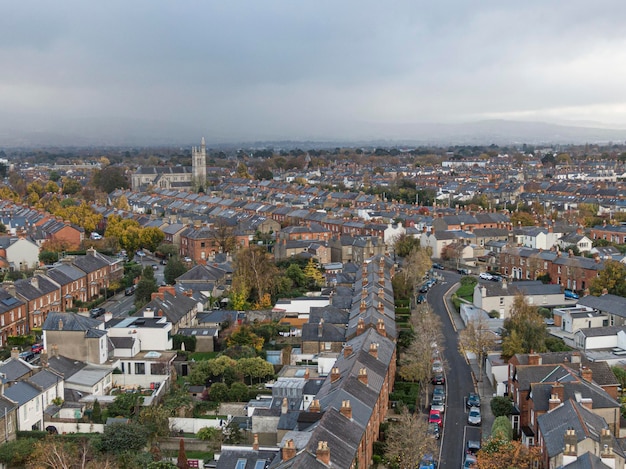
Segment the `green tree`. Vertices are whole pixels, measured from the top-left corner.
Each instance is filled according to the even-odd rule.
[[[165,243],[161,243],[157,248],[155,252],[163,256],[170,257],[172,257],[178,255],[179,250],[177,246],[173,244]]]
[[[65,195],[72,195],[77,193],[81,191],[82,187],[80,183],[75,179],[68,177],[64,177],[62,185],[62,193]]]
[[[158,291],[158,288],[152,267],[148,266],[143,269],[141,278],[136,286],[135,297],[135,306],[138,308],[150,301],[152,293]]]
[[[91,420],[95,423],[100,423],[102,418],[102,414],[101,407],[99,402],[96,398],[93,405]]]
[[[243,358],[237,361],[236,370],[244,376],[250,378],[250,384],[253,384],[254,379],[260,380],[268,376],[273,375],[274,371],[273,366],[265,360],[259,357],[254,357],[252,358]]]
[[[50,181],[56,182],[60,180],[61,178],[60,174],[56,171],[52,171],[49,173],[49,177]]]
[[[246,165],[242,162],[240,162],[237,167],[236,172],[236,176],[240,178],[252,179],[251,175],[249,173]]]
[[[225,443],[231,445],[236,445],[242,443],[243,439],[243,435],[238,423],[232,419],[231,421],[224,430],[223,434]]]
[[[46,251],[42,250],[39,254],[39,261],[46,265],[50,265],[53,264],[59,260],[59,254],[58,252],[50,251]]]
[[[169,418],[173,413],[162,405],[150,405],[142,408],[139,414],[138,422],[142,425],[146,431],[149,443],[155,441],[159,438],[165,437],[169,435]]]
[[[190,383],[196,385],[205,385],[208,380],[214,381],[214,379],[223,377],[227,370],[234,369],[236,365],[236,361],[229,357],[223,355],[214,359],[198,361],[193,364],[189,376]]]
[[[289,265],[285,272],[286,276],[293,281],[293,285],[297,287],[302,287],[306,285],[306,278],[302,270],[299,265],[294,263],[294,264]]]
[[[5,442],[0,446],[0,462],[10,467],[23,467],[33,452],[33,448],[38,440],[31,438],[21,438],[16,440]]]
[[[138,414],[139,410],[143,403],[144,399],[145,398],[138,393],[135,392],[131,393],[126,393],[118,394],[113,401],[108,407],[108,412],[110,416],[117,417],[117,416],[129,418]]]
[[[394,246],[394,250],[396,255],[400,257],[404,258],[408,257],[411,252],[416,249],[420,249],[420,242],[418,238],[406,234],[402,234],[395,239]]]
[[[187,272],[187,268],[185,264],[177,257],[172,257],[168,262],[164,270],[164,279],[167,284],[174,285],[176,278],[177,278]]]
[[[224,383],[213,383],[209,389],[209,396],[210,400],[218,402],[227,402],[229,399],[229,391],[228,386]]]
[[[244,383],[238,382],[234,382],[230,387],[228,395],[230,401],[235,402],[247,402],[249,399],[249,394],[248,387]]]
[[[513,406],[512,402],[510,398],[505,396],[496,396],[491,399],[490,407],[495,418],[503,416],[507,417],[510,416],[513,410]]]
[[[262,349],[264,341],[263,338],[256,335],[249,326],[245,325],[241,325],[234,330],[226,340],[227,345],[230,347],[236,345],[244,345],[253,347],[255,350],[259,351]]]
[[[513,435],[513,431],[509,417],[501,415],[496,417],[492,425],[491,432],[491,437],[501,439],[508,441],[512,439]]]
[[[102,452],[115,454],[127,451],[139,451],[143,450],[148,442],[148,435],[144,426],[133,422],[127,423],[115,423],[105,426],[104,431],[97,443],[98,449]]]
[[[100,190],[107,193],[110,193],[117,189],[129,189],[129,182],[124,173],[124,168],[112,166],[108,166],[95,172],[92,179],[92,184]]]
[[[525,297],[520,293],[515,296],[513,304],[510,311],[510,317],[504,321],[505,336],[503,340],[503,350],[505,340],[514,330],[521,339],[523,352],[527,353],[531,351],[539,352],[543,352],[547,349],[545,348],[546,328],[543,319],[538,312],[538,307],[528,304]]]
[[[591,281],[590,288],[590,293],[597,296],[602,295],[604,288],[611,294],[619,296],[626,296],[626,265],[618,261],[610,260],[606,260],[604,263],[604,268],[598,272],[598,276]]]

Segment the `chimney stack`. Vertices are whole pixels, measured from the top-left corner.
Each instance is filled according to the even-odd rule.
[[[600,444],[601,458],[602,462],[613,469],[615,469],[615,456],[613,450],[613,438],[609,429],[602,429],[600,436]]]
[[[340,375],[339,368],[335,367],[334,366],[331,370],[330,378],[330,382],[333,383],[339,379],[340,377]]]
[[[295,445],[293,439],[289,439],[285,442],[285,446],[282,449],[281,453],[283,461],[287,461],[293,458],[296,454],[296,450]]]
[[[356,334],[358,335],[362,334],[365,330],[365,323],[363,317],[359,318],[357,325]]]
[[[378,359],[378,352],[379,344],[377,343],[370,343],[369,350],[369,354],[375,358]]]
[[[315,413],[319,413],[321,412],[321,408],[320,401],[317,399],[313,399],[313,400],[309,407],[309,412]]]
[[[281,408],[281,414],[286,414],[288,411],[288,401],[287,397],[285,397],[282,399]]]
[[[360,368],[358,374],[358,380],[362,383],[366,385],[368,385],[368,377],[366,368]]]
[[[583,366],[581,370],[581,377],[586,381],[590,383],[592,382],[592,371],[590,368]]]
[[[347,344],[344,348],[344,358],[346,358],[350,356],[353,352],[353,347],[351,344]]]
[[[531,352],[528,356],[528,365],[534,366],[541,365],[542,363],[541,356],[531,351]]]
[[[330,451],[327,444],[327,441],[319,441],[316,453],[316,459],[327,466],[331,465],[330,464]]]
[[[549,407],[548,411],[550,411],[557,407],[561,404],[561,400],[559,399],[557,395],[553,394],[550,395],[549,403]]]
[[[259,449],[259,442],[258,435],[256,432],[253,436],[253,443],[252,447],[253,451],[258,451]]]
[[[16,347],[12,347],[11,350],[11,358],[14,359],[18,359],[19,357],[20,352],[18,348]]]
[[[367,308],[367,304],[365,300],[366,299],[361,299],[359,310],[360,314],[361,313],[365,312]]]
[[[377,330],[380,335],[385,336],[386,336],[385,324],[383,319],[381,318],[379,318],[377,322]]]
[[[318,333],[317,331],[318,338],[321,338],[323,335],[323,326],[324,322],[323,318],[320,318],[320,320],[318,324]]]
[[[349,419],[352,419],[352,410],[351,405],[349,400],[342,400],[342,403],[340,411],[342,415]]]

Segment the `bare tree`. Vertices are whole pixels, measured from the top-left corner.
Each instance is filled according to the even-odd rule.
[[[413,469],[419,466],[421,458],[426,454],[436,454],[437,450],[437,443],[435,439],[428,437],[427,433],[428,423],[425,417],[417,413],[412,414],[405,407],[399,417],[399,422],[391,422],[385,434],[385,455],[387,459],[401,469]]]
[[[479,374],[478,381],[482,381],[483,365],[485,359],[488,353],[494,349],[496,344],[494,332],[489,329],[486,319],[482,315],[478,318],[467,323],[467,327],[459,333],[459,346],[461,354],[471,353],[476,356],[479,364]]]
[[[433,377],[432,366],[433,353],[438,350],[441,353],[440,345],[443,337],[440,319],[426,303],[418,306],[411,316],[411,326],[416,336],[404,353],[400,356],[398,373],[405,380],[419,383],[424,395],[425,407],[429,403],[428,385]]]

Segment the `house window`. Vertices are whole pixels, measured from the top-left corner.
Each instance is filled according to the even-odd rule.
[[[236,469],[245,469],[247,461],[247,459],[238,459],[236,466]]]
[[[501,306],[504,305],[504,297],[500,297],[499,301]]]
[[[145,363],[141,362],[142,363],[135,363],[135,374],[138,375],[144,375],[145,373]]]
[[[557,273],[560,274],[561,272],[561,266],[557,266]]]
[[[324,342],[324,350],[331,350],[331,342]]]

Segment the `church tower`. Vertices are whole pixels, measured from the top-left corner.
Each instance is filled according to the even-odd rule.
[[[204,187],[206,180],[206,149],[205,140],[203,136],[201,142],[201,147],[192,147],[192,170],[193,184]]]

